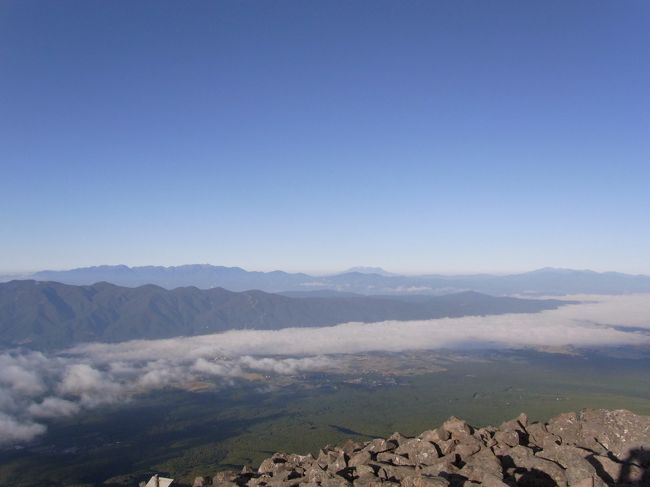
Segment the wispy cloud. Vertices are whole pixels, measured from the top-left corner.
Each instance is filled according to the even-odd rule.
[[[541,313],[457,318],[403,322],[394,321],[367,324],[351,323],[331,327],[286,329],[275,331],[242,330],[204,336],[107,344],[84,344],[53,356],[37,352],[11,350],[0,352],[0,443],[9,444],[27,441],[45,432],[44,419],[75,415],[84,409],[127,399],[135,394],[207,378],[226,384],[249,377],[251,372],[289,375],[334,367],[336,362],[326,355],[384,351],[394,352],[423,349],[482,347],[573,346],[577,347],[650,344],[650,334],[638,330],[650,330],[650,295],[601,297],[579,296],[583,303]]]

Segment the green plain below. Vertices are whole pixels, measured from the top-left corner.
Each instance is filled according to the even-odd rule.
[[[256,465],[275,451],[302,453],[315,452],[324,445],[341,443],[348,438],[360,440],[388,436],[394,431],[414,435],[437,426],[451,415],[458,416],[475,425],[498,424],[526,411],[531,420],[545,420],[559,413],[586,408],[624,408],[650,416],[650,359],[614,359],[599,353],[577,356],[531,352],[475,352],[476,361],[450,362],[446,371],[401,378],[399,385],[376,387],[344,383],[349,377],[326,375],[312,377],[313,388],[286,387],[272,391],[261,391],[259,385],[246,385],[198,393],[168,390],[137,398],[127,404],[99,409],[68,420],[50,422],[48,434],[29,448],[0,452],[0,485],[21,487],[75,485],[135,485],[155,471],[189,484],[196,475],[211,475],[216,471],[248,464]]]

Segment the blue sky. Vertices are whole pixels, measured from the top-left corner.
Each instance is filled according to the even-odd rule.
[[[356,1],[272,1],[172,2],[4,0],[0,5],[0,272],[121,263],[131,265],[209,263],[265,270],[335,271],[354,265],[380,265],[395,272],[520,271],[548,265],[650,273],[650,4],[646,1]]]

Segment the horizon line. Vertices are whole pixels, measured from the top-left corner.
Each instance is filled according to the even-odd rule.
[[[284,272],[288,274],[305,274],[316,277],[323,277],[355,272],[367,274],[392,274],[396,276],[408,276],[412,277],[433,275],[450,276],[491,275],[501,276],[523,274],[547,270],[561,271],[590,272],[601,274],[626,274],[636,276],[646,276],[650,275],[639,271],[598,270],[594,268],[578,268],[558,266],[546,266],[514,270],[506,270],[474,271],[470,270],[422,271],[418,272],[410,271],[397,271],[387,270],[380,266],[354,266],[339,270],[318,271],[286,270],[279,268],[251,269],[236,265],[228,265],[205,263],[188,263],[173,265],[147,264],[138,265],[118,264],[102,264],[62,268],[52,268],[25,270],[0,270],[0,277],[29,277],[40,272],[66,272],[104,267],[109,268],[126,268],[130,269],[147,268],[161,268],[168,269],[184,267],[221,267],[231,269],[240,269],[246,272],[260,272],[264,273],[279,272]],[[374,268],[377,272],[371,272]],[[363,269],[367,269],[364,273]]]

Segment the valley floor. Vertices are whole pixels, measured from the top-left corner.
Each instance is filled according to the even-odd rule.
[[[97,409],[69,420],[51,421],[47,435],[25,447],[0,452],[0,485],[24,486],[51,485],[135,485],[155,471],[189,484],[194,477],[248,464],[256,465],[275,451],[310,453],[327,444],[339,444],[349,437],[359,441],[388,436],[396,430],[411,436],[441,423],[451,415],[461,417],[476,425],[498,424],[526,410],[531,420],[545,420],[559,413],[584,408],[624,408],[650,416],[650,353],[627,350],[572,353],[565,351],[420,352],[405,354],[371,354],[342,357],[338,370],[291,377],[266,377],[225,387],[208,383],[188,385],[187,390],[165,390],[136,398],[125,404]]]

